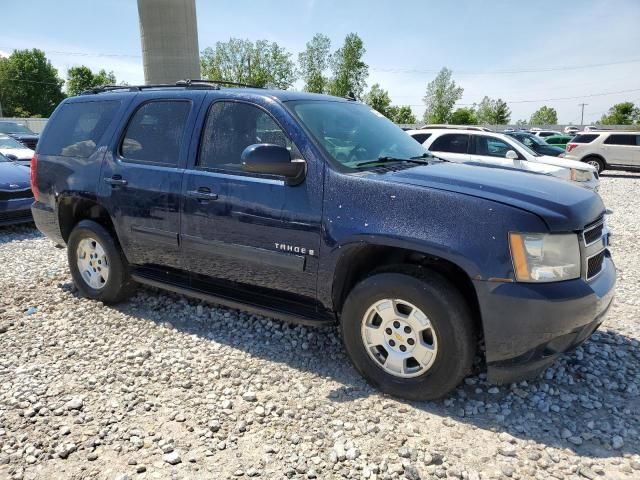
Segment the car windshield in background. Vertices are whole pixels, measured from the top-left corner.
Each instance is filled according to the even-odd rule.
[[[19,142],[10,137],[6,136],[0,136],[0,148],[13,149],[22,149],[27,148]]]
[[[384,116],[364,104],[349,102],[325,101],[297,101],[285,103],[331,158],[346,168],[355,169],[367,166],[375,166],[378,162],[401,161],[422,158],[433,158],[425,148]]]
[[[9,158],[0,153],[0,162],[9,162],[10,160]]]
[[[531,139],[528,137],[531,137],[538,138],[533,135],[531,135],[523,138],[514,136],[510,136],[513,140],[519,143],[520,147],[524,150],[529,154],[536,157],[543,156],[533,150],[528,146],[527,146],[525,142]],[[543,144],[545,144],[545,142],[541,140],[539,141]]]
[[[35,134],[25,126],[21,124],[13,122],[0,122],[0,133],[8,133],[31,134]]]

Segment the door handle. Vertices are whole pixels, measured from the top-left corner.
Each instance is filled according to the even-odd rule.
[[[104,180],[107,183],[113,186],[126,186],[128,182],[120,176],[119,175],[115,175],[111,177],[105,177]]]
[[[205,187],[201,187],[196,190],[187,191],[187,196],[199,200],[217,200],[219,196],[215,193],[212,193],[209,188]]]

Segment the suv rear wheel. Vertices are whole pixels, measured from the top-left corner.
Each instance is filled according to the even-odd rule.
[[[128,297],[132,291],[133,282],[130,278],[127,263],[120,249],[108,231],[98,223],[88,220],[83,220],[76,225],[69,236],[67,253],[70,269],[74,283],[83,296],[108,303],[116,303]]]
[[[465,300],[456,288],[440,275],[417,268],[404,273],[381,273],[373,275],[356,285],[347,298],[342,312],[341,325],[345,347],[355,367],[371,384],[385,392],[396,396],[413,400],[430,400],[442,397],[455,388],[470,371],[475,350],[474,335],[470,313]]]
[[[589,156],[585,158],[582,161],[592,166],[597,170],[598,174],[600,174],[605,168],[605,164],[603,160],[598,157],[594,156]]]

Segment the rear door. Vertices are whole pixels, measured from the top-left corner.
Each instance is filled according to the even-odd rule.
[[[639,135],[631,134],[615,133],[608,136],[603,143],[604,155],[607,162],[611,164],[624,165],[631,166],[640,164],[640,157],[638,157],[638,151],[640,148],[637,141]]]
[[[470,138],[470,134],[454,133],[447,133],[434,138],[436,139],[429,138],[425,144],[428,150],[432,152],[435,155],[450,161],[459,162],[466,162],[470,160],[469,150]]]
[[[125,254],[130,263],[141,265],[180,268],[179,238],[180,192],[192,128],[203,96],[201,92],[175,92],[171,98],[166,98],[166,92],[155,92],[138,99],[128,111],[128,119],[115,137],[103,163],[100,190],[103,204],[107,207],[111,215]]]
[[[302,301],[305,306],[313,306],[316,298],[316,280],[321,230],[323,164],[319,159],[306,156],[307,174],[303,183],[293,186],[286,183],[282,177],[247,173],[242,170],[241,155],[247,146],[258,143],[268,143],[284,146],[290,150],[292,158],[304,158],[282,125],[292,124],[290,116],[282,107],[257,97],[252,101],[236,98],[225,98],[212,94],[212,101],[207,110],[203,107],[198,125],[202,125],[202,132],[193,140],[192,158],[183,183],[183,208],[181,236],[185,267],[192,273],[192,283],[195,289],[204,284],[218,291],[236,284],[232,296],[251,291],[249,302],[264,303],[265,297],[272,304],[276,298]]]

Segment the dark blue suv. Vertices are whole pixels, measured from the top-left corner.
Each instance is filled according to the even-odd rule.
[[[103,88],[64,101],[49,120],[32,163],[33,216],[39,229],[56,242],[67,245],[70,271],[81,294],[108,303],[124,300],[139,282],[267,316],[310,324],[339,322],[347,351],[355,366],[371,383],[392,394],[411,399],[433,399],[447,394],[469,373],[476,353],[485,357],[490,381],[507,382],[537,374],[562,353],[583,342],[601,323],[614,295],[615,271],[608,249],[603,203],[597,194],[564,181],[530,173],[452,163],[437,159],[394,124],[360,102],[321,95],[250,88],[226,88],[197,81],[168,86]]]

